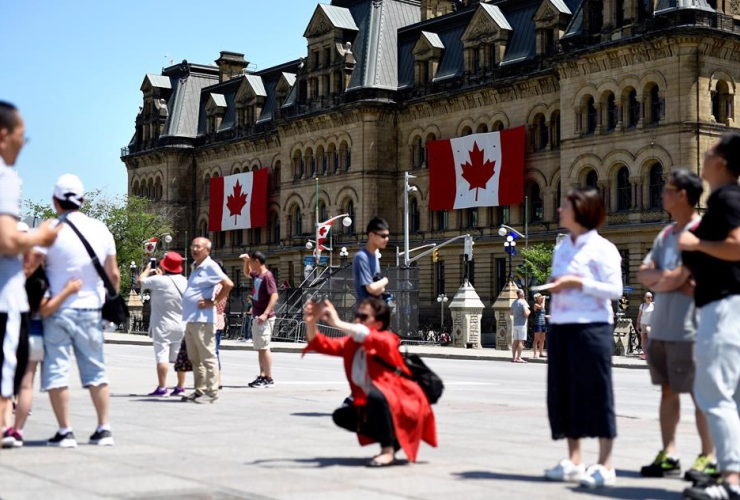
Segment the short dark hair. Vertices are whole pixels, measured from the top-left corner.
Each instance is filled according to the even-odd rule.
[[[740,177],[740,135],[734,132],[730,132],[723,135],[716,147],[717,153],[721,155],[726,161],[727,167],[733,175],[735,177]]]
[[[266,257],[264,253],[257,251],[252,254],[252,258],[256,259],[261,265],[265,265],[266,261]]]
[[[390,230],[388,223],[383,219],[379,217],[373,217],[369,222],[366,230],[366,234],[371,234],[369,233],[385,230]]]
[[[689,204],[693,207],[697,204],[704,190],[702,182],[698,175],[691,172],[687,169],[678,169],[671,172],[669,179],[669,183],[674,186],[679,190],[685,190]]]
[[[0,130],[5,129],[12,133],[19,123],[18,110],[16,106],[6,101],[0,101]]]
[[[65,211],[69,211],[80,210],[80,206],[73,202],[68,200],[64,200],[54,197],[54,199],[59,205],[61,209]]]
[[[391,318],[391,310],[384,300],[376,297],[369,297],[361,301],[358,306],[368,305],[372,309],[375,320],[381,322],[381,326],[380,331],[384,331],[389,330]]]
[[[574,212],[575,221],[582,226],[589,230],[595,229],[602,225],[605,220],[606,214],[604,203],[598,190],[592,187],[578,187],[571,190],[567,195],[567,199],[572,205]]]

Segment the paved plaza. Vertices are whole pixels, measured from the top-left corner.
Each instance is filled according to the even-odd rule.
[[[430,364],[444,379],[448,389],[435,408],[440,446],[437,450],[422,444],[417,464],[370,470],[362,465],[378,448],[360,448],[352,434],[334,427],[330,414],[349,393],[340,360],[312,354],[302,359],[298,353],[277,353],[274,357],[276,387],[260,390],[246,388],[256,374],[257,353],[241,350],[222,351],[224,389],[216,405],[197,405],[144,396],[156,387],[152,347],[129,345],[106,345],[112,393],[111,414],[116,447],[101,449],[84,444],[96,425],[89,395],[75,382],[71,396],[71,416],[80,448],[68,450],[46,448],[45,442],[57,429],[46,395],[41,395],[26,428],[26,448],[0,452],[0,496],[1,500],[129,498],[164,499],[336,500],[340,499],[385,500],[489,500],[493,498],[579,498],[592,497],[654,499],[678,498],[686,483],[676,479],[641,479],[638,468],[651,460],[660,447],[657,414],[659,391],[650,385],[647,370],[615,368],[619,439],[614,447],[619,486],[594,493],[571,485],[545,483],[541,472],[565,456],[565,443],[550,440],[545,403],[546,366],[542,364],[515,365],[503,362],[444,359],[430,359]],[[692,463],[699,446],[693,423],[693,405],[684,399],[684,419],[678,432],[684,467]],[[596,459],[596,441],[590,440],[584,445],[587,462]]]

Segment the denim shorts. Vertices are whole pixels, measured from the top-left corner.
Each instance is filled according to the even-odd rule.
[[[105,369],[103,351],[104,340],[101,313],[97,311],[86,311],[71,309],[63,309],[58,311],[44,321],[44,343],[45,351],[41,374],[41,387],[43,391],[69,387],[72,353],[73,349],[77,362],[81,381],[84,388],[108,384]]]

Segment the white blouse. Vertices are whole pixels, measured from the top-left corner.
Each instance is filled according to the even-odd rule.
[[[623,292],[623,286],[621,270],[621,257],[615,245],[598,234],[596,230],[592,230],[576,238],[575,243],[570,236],[561,242],[554,250],[552,277],[557,278],[564,276],[579,276],[582,280],[582,289],[569,289],[553,295],[551,303],[551,324],[569,324],[606,323],[613,324],[614,313],[611,302],[620,298]]]

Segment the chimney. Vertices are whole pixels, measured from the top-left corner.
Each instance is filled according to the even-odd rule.
[[[215,62],[219,68],[219,81],[222,82],[241,76],[243,74],[249,63],[244,59],[244,54],[235,52],[221,51],[220,56]]]
[[[421,20],[424,21],[451,13],[455,11],[456,4],[456,0],[421,0]]]

